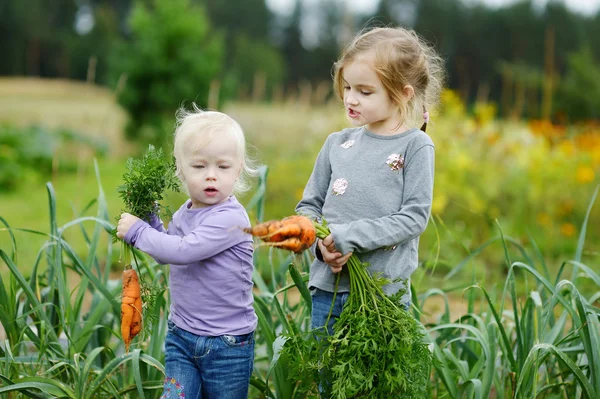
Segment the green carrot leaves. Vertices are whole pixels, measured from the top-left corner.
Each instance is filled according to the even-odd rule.
[[[390,281],[379,276],[370,276],[366,270],[367,264],[361,263],[356,255],[352,255],[347,264],[350,280],[350,294],[341,314],[334,326],[334,333],[330,336],[316,331],[306,337],[300,337],[291,332],[283,351],[290,366],[290,371],[301,383],[303,390],[310,391],[320,379],[327,397],[338,399],[363,397],[378,398],[400,397],[405,398],[425,398],[434,357],[424,339],[424,328],[400,304],[401,293],[388,298],[381,287]],[[329,236],[329,229],[315,222],[318,238]],[[316,378],[308,378],[311,374]]]
[[[125,205],[125,211],[148,221],[151,214],[155,212],[156,203],[163,199],[165,190],[179,191],[180,187],[179,181],[175,175],[175,163],[173,157],[164,154],[161,148],[157,149],[153,146],[149,144],[149,148],[141,159],[128,158],[127,163],[127,171],[123,176],[124,183],[117,188],[120,197],[123,201]]]

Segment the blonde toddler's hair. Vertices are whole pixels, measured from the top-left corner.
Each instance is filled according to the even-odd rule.
[[[363,57],[373,56],[374,69],[393,102],[400,106],[403,119],[411,123],[422,121],[424,112],[432,110],[438,106],[445,76],[444,69],[444,60],[436,53],[435,49],[418,36],[415,31],[399,27],[379,27],[360,32],[355,38],[344,50],[338,61],[334,65],[333,71],[334,91],[340,99],[344,99],[344,85],[343,72],[345,65]],[[414,89],[414,96],[406,103],[402,90],[407,85],[411,85]]]
[[[233,189],[234,194],[239,195],[249,191],[252,186],[252,178],[258,174],[258,170],[248,153],[244,133],[239,123],[229,116],[220,112],[203,110],[193,103],[193,109],[189,111],[182,107],[176,112],[177,119],[174,137],[174,148],[173,152],[176,162],[176,176],[184,183],[182,177],[182,161],[186,153],[192,153],[208,145],[212,140],[226,137],[231,138],[236,143],[237,157],[241,165],[241,171]]]

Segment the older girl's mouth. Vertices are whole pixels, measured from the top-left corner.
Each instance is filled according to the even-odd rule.
[[[357,118],[360,114],[360,113],[350,108],[348,110],[348,116],[351,118]]]

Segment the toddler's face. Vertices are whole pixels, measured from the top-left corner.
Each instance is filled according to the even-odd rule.
[[[387,91],[372,66],[372,60],[368,58],[362,58],[344,65],[343,71],[344,89],[344,103],[347,117],[354,126],[361,126],[366,125],[367,129],[376,134],[393,134],[402,121],[398,111],[399,107],[391,100]]]
[[[181,172],[184,184],[186,184],[192,203],[192,208],[201,208],[221,203],[231,195],[237,179],[241,171],[241,162],[238,155],[236,142],[227,134],[212,140],[204,147],[195,151],[185,151],[181,164]]]

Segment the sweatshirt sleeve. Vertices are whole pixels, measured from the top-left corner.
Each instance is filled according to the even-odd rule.
[[[373,219],[361,219],[345,224],[333,224],[329,225],[337,249],[343,254],[351,252],[367,252],[377,249],[396,245],[415,238],[421,235],[427,226],[432,203],[434,175],[434,147],[430,145],[424,145],[415,152],[411,159],[404,167],[403,203],[400,210],[392,214]]]
[[[301,201],[297,205],[295,209],[296,213],[319,221],[320,222],[322,218],[322,209],[330,182],[331,174],[331,167],[329,157],[330,139],[326,141],[318,155],[311,175],[305,187]],[[317,254],[317,239],[309,249],[314,256],[321,260],[320,251]]]
[[[170,235],[165,232],[161,232],[154,229],[147,223],[139,220],[130,230],[124,238],[125,241],[153,257],[158,262],[162,264],[181,265],[204,260],[213,256],[248,239],[247,234],[237,227],[241,224],[236,219],[231,217],[231,212],[218,212],[207,217],[202,224],[185,236]]]
[[[329,158],[330,140],[328,139],[323,146],[318,155],[311,175],[305,187],[301,201],[297,205],[295,209],[296,213],[312,218],[321,219],[322,215],[322,209],[330,182],[331,174],[331,167]]]
[[[164,227],[164,225],[162,221],[157,215],[153,213],[150,218],[150,226],[154,229],[160,232],[166,233],[167,231]]]

